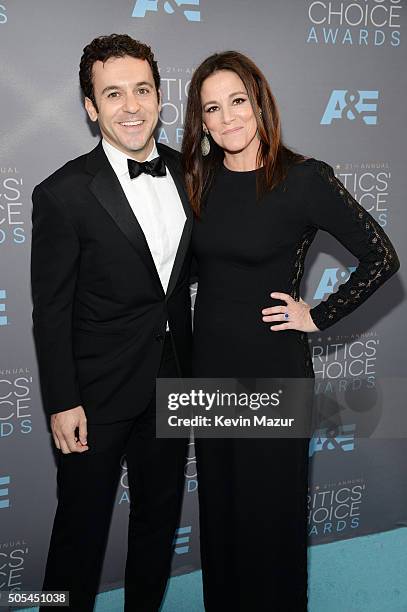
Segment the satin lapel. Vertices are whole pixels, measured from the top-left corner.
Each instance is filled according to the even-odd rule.
[[[118,179],[104,153],[102,146],[98,145],[96,149],[89,154],[88,159],[88,170],[95,176],[90,184],[90,189],[99,202],[108,213],[131,244],[141,257],[143,261],[148,268],[152,276],[157,282],[163,292],[162,285],[150,250],[144,234],[140,225],[125,195]]]
[[[168,299],[175,287],[190,243],[193,221],[193,213],[188,200],[184,185],[181,167],[164,149],[157,145],[158,151],[163,158],[170,172],[176,186],[186,215],[186,219],[178,248],[170,277],[166,295]]]

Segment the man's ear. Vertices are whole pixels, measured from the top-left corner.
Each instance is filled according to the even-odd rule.
[[[98,115],[98,113],[93,103],[90,98],[86,97],[85,98],[84,105],[90,119],[90,120],[94,122],[97,121]]]
[[[159,112],[161,112],[162,106],[162,96],[160,88],[157,92],[158,100],[158,108]]]

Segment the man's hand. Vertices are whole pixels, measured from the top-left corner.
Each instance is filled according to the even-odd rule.
[[[263,321],[267,323],[272,322],[280,322],[280,325],[274,325],[269,328],[273,331],[278,331],[291,329],[306,332],[320,331],[314,323],[310,314],[311,307],[301,299],[298,301],[294,300],[289,294],[277,292],[272,292],[271,297],[285,301],[287,305],[281,305],[262,309]]]
[[[88,450],[87,439],[87,422],[85,412],[82,406],[78,406],[72,409],[56,413],[51,415],[51,428],[53,437],[56,447],[62,451],[62,453],[67,454],[74,452],[83,452]],[[75,433],[78,428],[79,434],[79,438]]]

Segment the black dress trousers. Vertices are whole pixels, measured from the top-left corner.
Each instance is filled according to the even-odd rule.
[[[58,469],[58,505],[53,528],[44,581],[43,590],[62,590],[70,592],[70,610],[77,612],[92,612],[97,592],[120,470],[120,460],[123,455],[127,456],[128,481],[131,500],[128,536],[128,548],[125,578],[125,612],[156,612],[159,608],[169,576],[174,534],[179,520],[183,493],[185,460],[188,440],[178,439],[155,439],[155,395],[146,410],[135,419],[107,424],[88,424],[89,449],[86,453],[59,454]],[[158,377],[177,377],[178,373],[169,334],[167,333]],[[54,608],[39,608],[45,612]]]

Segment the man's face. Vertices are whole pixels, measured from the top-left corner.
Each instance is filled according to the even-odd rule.
[[[105,63],[98,61],[93,64],[93,81],[94,95],[98,110],[89,98],[85,98],[85,107],[91,120],[98,121],[102,135],[108,142],[130,157],[142,161],[147,158],[153,147],[153,134],[158,121],[161,105],[155,86],[151,67],[147,61],[129,56],[109,58]]]

